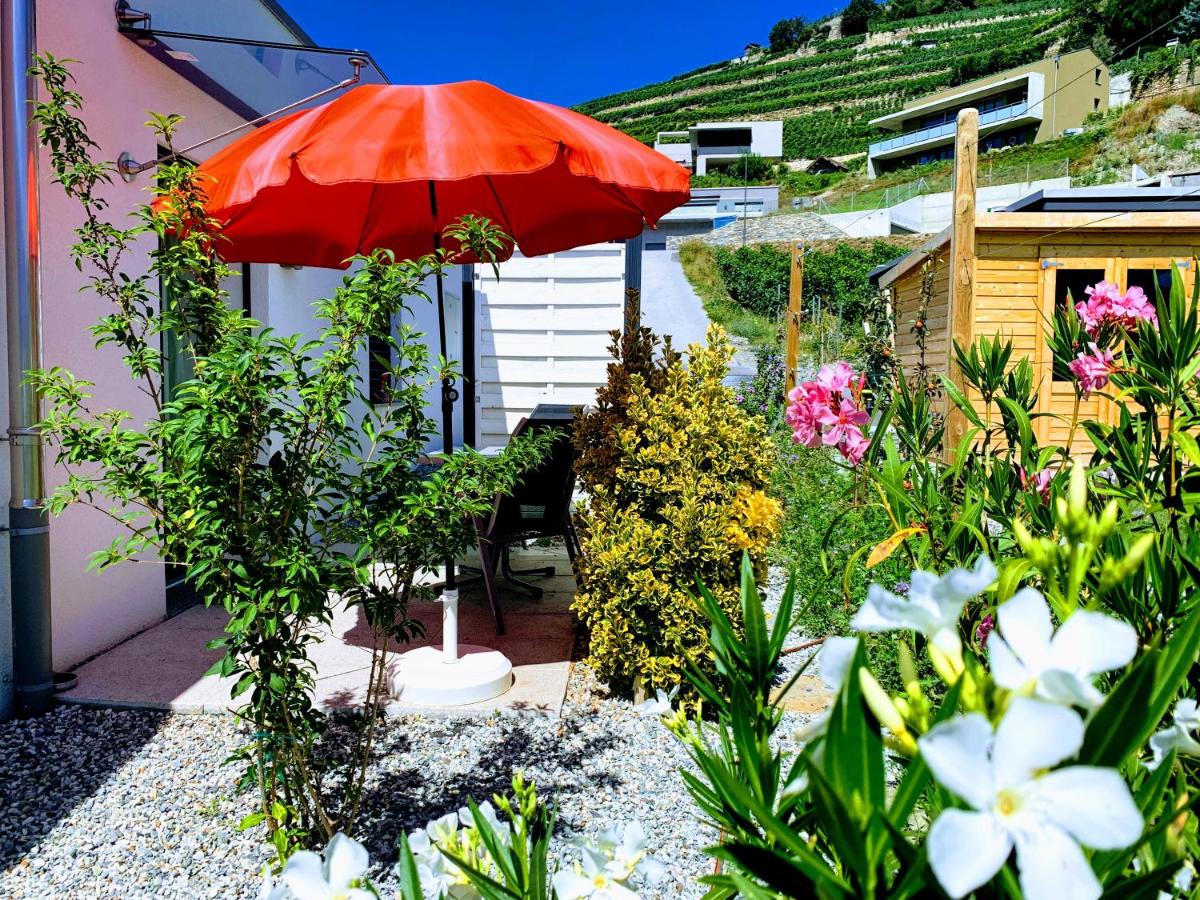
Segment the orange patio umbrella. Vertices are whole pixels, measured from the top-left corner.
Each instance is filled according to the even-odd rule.
[[[535,256],[601,241],[631,238],[689,199],[689,171],[636,140],[587,116],[547,103],[522,99],[483,82],[470,81],[430,86],[362,85],[323,105],[293,113],[255,130],[212,156],[199,169],[207,177],[208,213],[223,224],[222,254],[227,261],[344,267],[354,254],[389,248],[400,258],[415,258],[439,248],[443,228],[468,213],[492,219],[527,256]],[[448,378],[442,384],[442,430],[445,451],[453,448],[452,413],[458,393]],[[440,346],[444,357],[447,350],[444,299],[440,277],[437,282]],[[447,587],[453,587],[453,566],[447,567]],[[478,262],[462,253],[462,262]]]
[[[486,83],[473,81],[429,86],[363,85],[324,105],[294,113],[258,129],[214,155],[199,168],[213,180],[207,185],[209,214],[224,222],[223,256],[229,261],[342,267],[353,254],[386,247],[403,259],[431,253],[443,228],[465,214],[484,215],[498,224],[527,256],[540,255],[595,242],[632,237],[689,198],[688,171],[625,134],[581,114],[543,102],[521,99]]]

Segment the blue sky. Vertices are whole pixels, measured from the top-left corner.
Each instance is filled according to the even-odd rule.
[[[771,26],[782,17],[801,15],[812,20],[846,4],[844,0],[646,0],[625,3],[516,0],[283,0],[282,4],[320,45],[369,50],[394,83],[435,83],[468,79],[483,79],[515,94],[566,105],[652,82],[740,53],[746,41],[765,43]]]

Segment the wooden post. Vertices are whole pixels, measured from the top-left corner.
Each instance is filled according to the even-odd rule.
[[[973,336],[976,241],[975,223],[976,217],[978,110],[968,108],[960,111],[957,116],[952,203],[953,216],[950,246],[949,297],[946,371],[952,383],[966,395],[965,377],[955,361],[954,342],[965,348],[971,343]],[[946,428],[943,451],[945,459],[949,462],[968,429],[967,417],[947,398]]]
[[[792,249],[792,257],[790,271],[789,296],[788,308],[785,317],[786,332],[785,371],[785,404],[790,391],[797,385],[798,356],[799,352],[799,330],[802,311],[802,299],[804,256],[804,244],[795,242]]]

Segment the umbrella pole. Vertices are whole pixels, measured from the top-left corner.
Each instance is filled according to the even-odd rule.
[[[452,377],[443,376],[441,380],[441,405],[443,448],[444,453],[449,454],[453,453],[453,416],[454,402],[459,398]],[[448,347],[443,277],[439,269],[436,277],[436,289],[440,350],[443,359],[448,359]],[[433,224],[433,242],[435,253],[441,249],[440,233],[437,227],[438,213],[435,181],[429,180],[430,205]],[[453,558],[447,558],[445,565],[444,591],[453,591],[456,599],[456,567]]]

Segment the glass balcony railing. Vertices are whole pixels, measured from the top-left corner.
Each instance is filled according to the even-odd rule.
[[[870,144],[870,155],[875,156],[898,149],[954,135],[956,126],[953,121],[943,124],[905,133],[893,138]],[[980,128],[1029,115],[1030,105],[1026,100],[1018,103],[981,113],[979,117]]]

